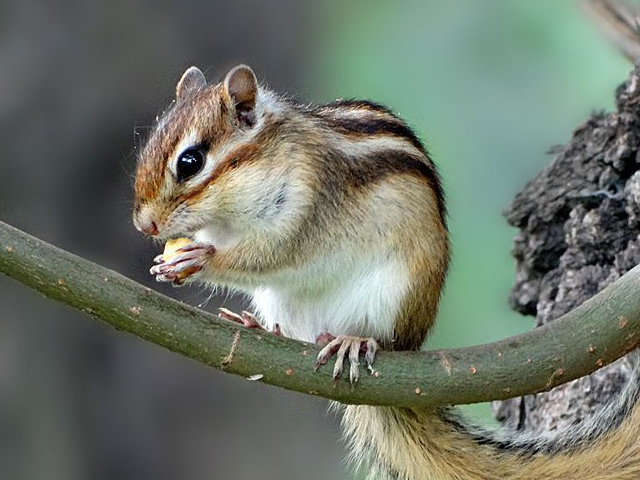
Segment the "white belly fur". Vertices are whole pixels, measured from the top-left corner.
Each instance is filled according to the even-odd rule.
[[[340,334],[373,337],[379,340],[392,340],[396,313],[409,285],[408,271],[405,265],[389,255],[382,255],[374,263],[370,254],[360,261],[353,260],[353,256],[337,254],[333,259],[324,258],[316,264],[308,266],[300,270],[290,271],[280,281],[275,280],[257,288],[253,293],[253,301],[257,314],[266,328],[271,329],[278,323],[285,336],[313,343],[319,334],[326,332],[336,335]]]

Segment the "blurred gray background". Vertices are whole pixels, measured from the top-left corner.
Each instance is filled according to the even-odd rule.
[[[448,193],[454,249],[454,263],[439,322],[429,346],[460,346],[493,340],[531,328],[531,322],[509,311],[505,300],[514,275],[509,253],[512,233],[499,213],[512,197],[548,160],[544,153],[551,145],[563,142],[591,110],[611,107],[613,88],[624,79],[630,66],[610,48],[572,2],[548,0],[471,0],[395,2],[227,1],[117,1],[105,2],[0,0],[0,219],[187,302],[214,311],[222,304],[238,309],[242,298],[212,298],[199,288],[177,290],[154,283],[147,271],[159,247],[135,232],[130,220],[135,151],[155,118],[171,101],[176,81],[185,68],[196,63],[215,81],[234,63],[248,62],[267,85],[306,101],[326,102],[337,97],[366,97],[389,105],[406,118],[426,141],[442,172]],[[352,478],[343,461],[337,418],[326,413],[326,402],[225,375],[118,332],[0,277],[0,479],[246,480]],[[482,422],[490,422],[487,406],[477,406],[468,412]]]

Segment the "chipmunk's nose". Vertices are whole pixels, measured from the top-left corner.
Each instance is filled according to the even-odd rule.
[[[157,226],[155,222],[152,221],[149,223],[140,224],[136,225],[138,230],[144,234],[146,235],[153,236],[157,235],[159,232]]]
[[[134,212],[133,221],[135,228],[145,235],[154,236],[158,235],[159,231],[156,222],[152,218],[151,213],[148,208],[144,207],[137,207]]]

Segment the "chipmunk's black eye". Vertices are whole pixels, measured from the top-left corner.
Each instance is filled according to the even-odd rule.
[[[179,157],[177,161],[176,168],[177,181],[182,182],[196,175],[202,168],[204,164],[204,155],[199,149],[186,149]]]

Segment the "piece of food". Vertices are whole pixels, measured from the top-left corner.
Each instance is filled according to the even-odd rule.
[[[178,250],[183,247],[193,243],[191,239],[182,237],[184,238],[169,239],[165,244],[164,250],[162,256],[165,263],[170,261],[179,254]]]

